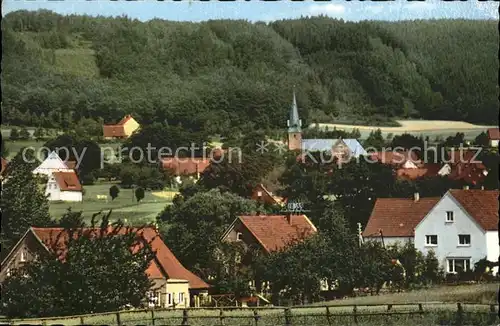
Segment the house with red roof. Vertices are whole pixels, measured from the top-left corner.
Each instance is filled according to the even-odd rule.
[[[420,198],[419,194],[415,193],[413,198],[379,198],[377,199],[367,224],[362,234],[364,240],[370,240],[379,241],[386,245],[394,245],[396,242],[402,245],[409,241],[413,241],[415,229],[418,224],[439,200],[439,197],[427,198]]]
[[[274,251],[280,251],[317,233],[317,229],[306,215],[300,215],[289,214],[285,215],[250,215],[237,217],[222,236],[221,241],[241,243],[249,255],[238,259],[241,264],[246,265],[251,263],[251,250],[256,250],[263,254],[268,254]],[[270,288],[256,279],[252,283],[257,292],[261,292],[263,288]]]
[[[378,152],[370,153],[370,160],[377,161],[383,164],[390,165],[397,168],[410,169],[416,169],[421,162],[416,152],[412,151],[396,152],[398,151],[386,151],[382,152]]]
[[[487,130],[487,134],[490,142],[490,147],[498,147],[498,146],[500,139],[500,129],[498,128],[491,128]]]
[[[236,218],[226,231],[222,237],[222,241],[226,241],[230,242],[241,241],[247,247],[253,246],[265,253],[282,250],[297,241],[301,241],[317,232],[316,228],[306,215],[300,215],[289,214],[285,215],[258,215],[240,216]]]
[[[190,307],[190,296],[207,292],[209,285],[182,265],[163,241],[158,233],[153,227],[132,230],[149,243],[156,254],[145,272],[153,283],[149,296],[150,302],[154,302],[155,306],[164,307]],[[12,270],[32,261],[37,257],[49,251],[60,252],[64,255],[64,244],[68,236],[67,232],[62,228],[41,228],[31,227],[2,262],[0,273],[0,284],[11,274]],[[96,236],[100,236],[100,229],[87,228],[83,231]],[[123,228],[120,232],[126,232]],[[62,255],[59,259],[65,259]]]
[[[432,249],[447,273],[455,273],[473,269],[475,263],[484,258],[494,262],[499,260],[499,248],[498,227],[499,217],[498,190],[466,189],[451,189],[444,195],[415,227],[415,247],[425,253]],[[494,273],[498,273],[498,267],[495,267]]]
[[[253,190],[251,195],[251,199],[256,201],[262,203],[270,205],[277,205],[281,206],[285,204],[285,199],[282,197],[274,195],[272,192],[268,191],[266,187],[262,184],[258,184]]]
[[[138,122],[130,115],[127,115],[121,119],[117,124],[107,125],[103,125],[103,135],[105,139],[122,139],[130,137],[134,131],[136,131],[140,126]]]
[[[47,182],[46,187],[45,194],[48,198],[49,201],[59,201],[78,202],[82,202],[83,198],[82,186],[76,173],[73,169],[70,171],[57,171],[52,173]]]
[[[176,157],[163,157],[160,162],[160,167],[165,170],[171,170],[175,176],[195,176],[197,179],[202,172],[210,165],[211,161],[209,158],[185,157],[186,158]]]
[[[368,240],[382,241],[386,246],[399,242],[411,241],[418,250],[426,254],[431,250],[435,252],[440,264],[447,273],[457,273],[463,271],[471,270],[476,262],[484,258],[497,263],[499,256],[498,226],[499,218],[498,190],[489,190],[469,189],[465,186],[464,189],[451,189],[440,198],[420,198],[417,194],[413,199],[401,198],[378,198],[363,234],[363,239]],[[499,272],[497,267],[493,273]]]

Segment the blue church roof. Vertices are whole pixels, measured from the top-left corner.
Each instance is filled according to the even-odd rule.
[[[354,157],[358,157],[361,155],[367,155],[367,153],[357,139],[302,139],[302,150],[312,152],[321,151],[325,152],[327,151],[331,151],[333,146],[335,146],[339,141],[343,141],[349,149]]]

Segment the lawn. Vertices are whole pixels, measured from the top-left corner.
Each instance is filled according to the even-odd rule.
[[[495,126],[474,125],[466,122],[458,121],[423,120],[422,120],[396,120],[401,125],[397,127],[387,127],[369,126],[357,125],[337,124],[333,123],[329,124],[325,123],[321,123],[317,124],[320,129],[328,128],[328,130],[332,130],[335,128],[338,130],[352,131],[356,127],[361,133],[361,138],[366,138],[370,132],[375,130],[380,129],[385,138],[389,133],[396,135],[407,133],[418,135],[428,136],[432,139],[438,136],[445,138],[449,136],[453,136],[458,132],[464,133],[466,139],[473,139],[479,134],[489,128],[494,128]],[[310,124],[311,128],[316,126],[316,124]]]
[[[428,289],[409,291],[411,292],[383,294],[379,295],[358,297],[319,303],[316,305],[344,305],[355,304],[359,305],[368,304],[387,304],[389,303],[400,304],[416,302],[469,302],[489,304],[492,303],[497,303],[497,295],[499,288],[499,283],[490,283],[488,284],[483,284],[461,285],[457,286],[449,285],[438,286]]]
[[[83,211],[84,217],[87,222],[90,220],[93,214],[101,211],[106,212],[112,211],[111,220],[121,219],[132,225],[139,225],[147,223],[154,222],[157,215],[164,209],[166,205],[170,205],[172,197],[158,195],[157,192],[146,191],[145,198],[138,203],[135,198],[133,189],[128,189],[120,188],[119,196],[115,200],[111,200],[109,193],[109,189],[114,183],[99,183],[99,184],[84,186],[85,191],[84,195],[83,202],[79,203],[63,202],[50,202],[50,212],[53,217],[57,219],[61,217],[70,206],[73,211]],[[97,195],[107,195],[109,200],[97,199]]]

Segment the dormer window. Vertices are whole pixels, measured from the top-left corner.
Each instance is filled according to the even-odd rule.
[[[453,211],[447,211],[446,214],[446,222],[450,223],[453,222],[454,222],[454,216]]]
[[[237,232],[236,236],[236,240],[238,241],[242,241],[243,237],[243,234],[241,232]]]

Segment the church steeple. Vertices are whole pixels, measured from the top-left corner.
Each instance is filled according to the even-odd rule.
[[[289,119],[287,122],[288,129],[288,133],[292,133],[301,132],[301,128],[302,124],[301,119],[299,119],[298,109],[296,99],[295,91],[295,87],[294,86],[293,95],[293,102],[290,111]]]
[[[290,110],[289,120],[287,120],[288,132],[288,148],[291,150],[300,150],[302,146],[302,139],[301,130],[302,122],[299,117],[298,110],[295,93],[295,88],[294,86],[293,95],[293,101]]]

